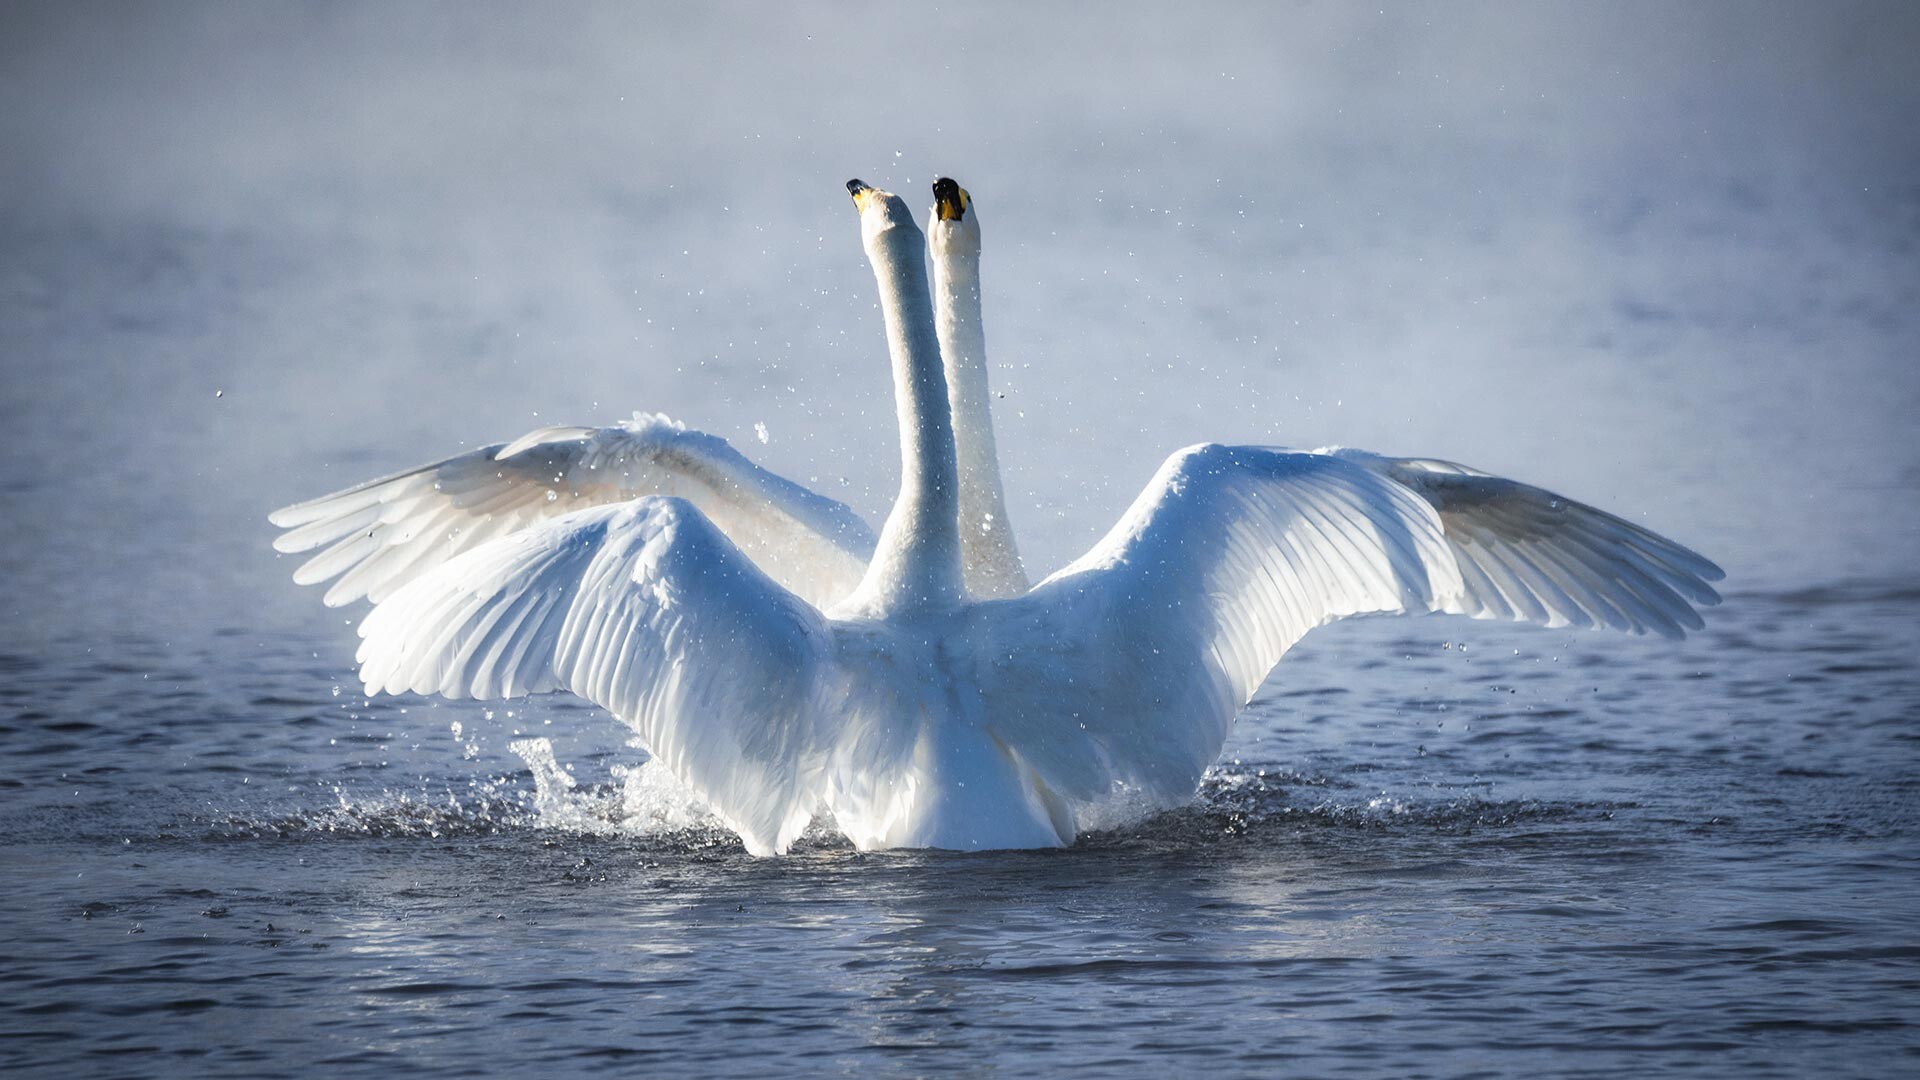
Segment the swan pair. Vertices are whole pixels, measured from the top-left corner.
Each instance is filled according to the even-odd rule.
[[[978,231],[964,191],[940,187],[932,228],[938,305],[926,276],[927,242],[898,196],[850,182],[881,298],[901,428],[902,488],[877,541],[847,508],[754,466],[722,441],[652,416],[612,429],[555,428],[277,512],[281,551],[322,550],[295,575],[302,582],[336,578],[327,603],[372,598],[358,656],[367,690],[495,699],[569,689],[626,720],[656,759],[702,796],[755,854],[783,853],[821,809],[857,847],[1020,848],[1070,844],[1089,808],[1119,797],[1157,807],[1188,801],[1242,708],[1287,649],[1310,629],[1349,615],[1426,612],[1678,635],[1702,625],[1693,605],[1713,605],[1721,570],[1697,554],[1628,522],[1545,491],[1445,462],[1336,451],[1203,444],[1173,454],[1111,531],[1086,554],[1028,590],[1007,530],[987,414],[977,286]]]

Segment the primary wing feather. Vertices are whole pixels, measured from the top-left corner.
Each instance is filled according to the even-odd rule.
[[[818,801],[823,758],[816,736],[824,674],[830,669],[831,635],[818,612],[770,579],[691,504],[675,498],[647,497],[624,505],[584,509],[480,547],[412,581],[374,609],[361,624],[360,673],[369,693],[435,693],[452,698],[495,698],[566,689],[606,708],[633,727],[649,751],[705,799],[757,854],[784,850],[807,824]]]
[[[1612,514],[1543,489],[1439,460],[1390,457],[1342,448],[1330,452],[1409,489],[1431,505],[1439,515],[1449,547],[1470,587],[1440,609],[1477,618],[1529,621],[1545,625],[1607,628],[1677,638],[1704,625],[1694,605],[1713,606],[1721,599],[1709,583],[1725,577],[1720,567],[1689,549]]]
[[[634,419],[609,428],[552,427],[279,510],[269,520],[287,530],[274,542],[277,550],[290,553],[315,552],[294,576],[301,585],[337,579],[323,598],[330,607],[366,598],[378,603],[417,576],[487,542],[585,507],[624,502],[647,494],[676,495],[690,501],[781,584],[821,606],[846,595],[859,581],[874,546],[872,530],[851,509],[753,464],[724,440],[657,416],[637,414]]]

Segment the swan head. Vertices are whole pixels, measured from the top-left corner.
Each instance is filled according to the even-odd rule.
[[[904,200],[897,195],[871,186],[857,179],[847,181],[847,186],[861,219],[863,242],[871,251],[875,242],[904,242],[918,240],[921,235]]]
[[[936,258],[946,255],[977,255],[980,249],[980,229],[970,194],[952,178],[940,177],[933,184],[935,204],[929,216],[930,222],[928,232],[929,242]]]
[[[961,220],[965,218],[971,202],[969,193],[951,178],[941,177],[934,181],[932,188],[936,201],[934,215],[937,220]]]

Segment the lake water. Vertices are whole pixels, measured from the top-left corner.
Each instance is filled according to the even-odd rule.
[[[1110,1074],[1884,1076],[1920,1068],[1920,439],[1920,199],[1914,16],[1901,6],[1244,10],[1099,20],[989,5],[923,22],[836,6],[700,11],[198,7],[10,6],[0,44],[0,259],[7,454],[0,458],[0,1070],[37,1075],[903,1074],[1079,1071]],[[884,354],[843,180],[855,174],[924,202],[937,170],[973,189],[987,234],[986,307],[1013,522],[1032,567],[1054,568],[1096,539],[1170,450],[1198,440],[1348,445],[1457,459],[1598,503],[1699,548],[1728,568],[1727,601],[1684,643],[1433,619],[1359,621],[1310,634],[1257,696],[1194,805],[1042,853],[855,853],[823,826],[786,859],[755,860],[647,771],[616,720],[567,697],[494,704],[362,697],[350,662],[359,610],[328,611],[270,548],[273,507],[534,426],[664,410],[879,519],[898,477]]]

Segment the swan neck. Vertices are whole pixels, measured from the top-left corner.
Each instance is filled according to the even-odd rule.
[[[954,432],[959,478],[958,523],[968,589],[979,596],[996,597],[1022,594],[1029,588],[1008,518],[993,426],[979,276],[979,251],[977,240],[971,243],[952,242],[935,246],[934,279],[938,335]]]
[[[948,389],[942,367],[927,276],[924,236],[912,225],[897,225],[868,240],[868,251],[878,283],[892,366],[902,457],[902,488],[883,528],[874,557],[853,599],[881,614],[909,609],[952,606],[964,598],[958,531],[958,478],[953,429],[948,414]]]

